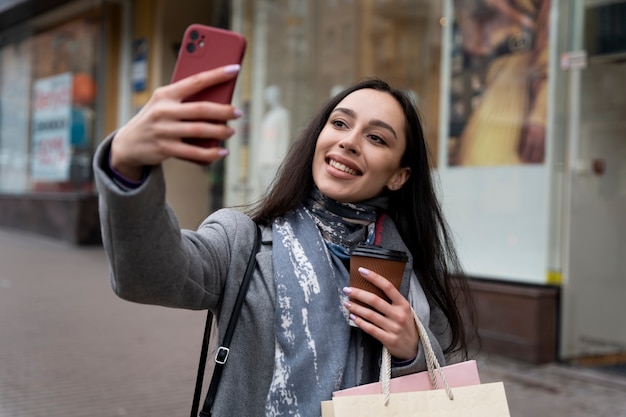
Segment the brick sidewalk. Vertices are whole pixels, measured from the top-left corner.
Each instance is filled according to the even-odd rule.
[[[569,366],[564,364],[552,363],[538,366],[511,360],[507,358],[490,355],[477,358],[482,382],[503,381],[509,405],[511,416],[518,417],[626,417],[626,377],[613,375]]]
[[[189,414],[204,322],[205,313],[170,309],[129,303],[116,297],[109,286],[106,259],[101,248],[79,249],[39,238],[0,231],[0,417],[106,417],[131,415],[135,417],[184,416]]]
[[[135,417],[168,417],[189,415],[205,313],[134,304],[117,298],[110,290],[106,260],[102,248],[78,248],[44,238],[0,229],[0,417],[110,417],[131,415]],[[483,382],[504,380],[512,416],[626,417],[626,381],[556,364],[533,366],[494,356],[478,358]]]

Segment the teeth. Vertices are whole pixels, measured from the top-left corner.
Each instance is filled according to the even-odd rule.
[[[350,168],[345,165],[330,159],[329,164],[334,168],[350,174],[353,175],[358,175],[358,172]]]

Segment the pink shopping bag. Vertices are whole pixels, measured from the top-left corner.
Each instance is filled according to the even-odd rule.
[[[475,359],[446,366],[441,368],[450,387],[453,388],[481,384],[476,362]],[[390,393],[399,393],[415,391],[423,391],[435,389],[431,381],[428,371],[403,376],[390,379]],[[360,395],[379,394],[383,391],[381,381],[369,384],[363,385],[334,392],[333,397]],[[438,380],[439,386],[445,385],[438,374],[436,376]]]

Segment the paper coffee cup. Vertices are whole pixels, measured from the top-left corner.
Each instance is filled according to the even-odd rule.
[[[377,273],[390,281],[399,290],[408,258],[406,252],[386,249],[379,246],[369,245],[359,245],[352,249],[350,255],[350,286],[371,292],[388,301],[390,300],[383,291],[362,277],[358,270],[359,267],[363,267]],[[358,303],[355,299],[350,301]]]

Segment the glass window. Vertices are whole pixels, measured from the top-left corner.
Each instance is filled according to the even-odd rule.
[[[448,161],[449,166],[514,166],[524,164],[543,164],[545,159],[548,90],[549,24],[550,0],[544,0],[508,0],[498,5],[472,0],[456,0],[454,4],[454,14],[450,52],[452,64],[450,101],[451,115],[449,124]]]
[[[95,75],[98,59],[98,43],[99,23],[97,19],[83,18],[28,36],[6,37],[0,49],[0,192],[69,191],[91,189],[90,161],[93,146],[94,110],[97,89]]]
[[[241,10],[234,9],[235,25],[248,39],[249,48],[240,97],[251,97],[242,106],[249,109],[249,126],[246,130],[251,148],[249,164],[251,175],[247,178],[250,195],[239,197],[244,200],[250,200],[261,194],[269,183],[289,144],[324,102],[343,88],[366,77],[375,76],[388,81],[392,86],[406,90],[413,96],[419,107],[433,155],[435,156],[438,130],[441,27],[439,22],[441,15],[441,1],[418,2],[407,0],[370,1],[326,0],[247,0],[239,3]]]

